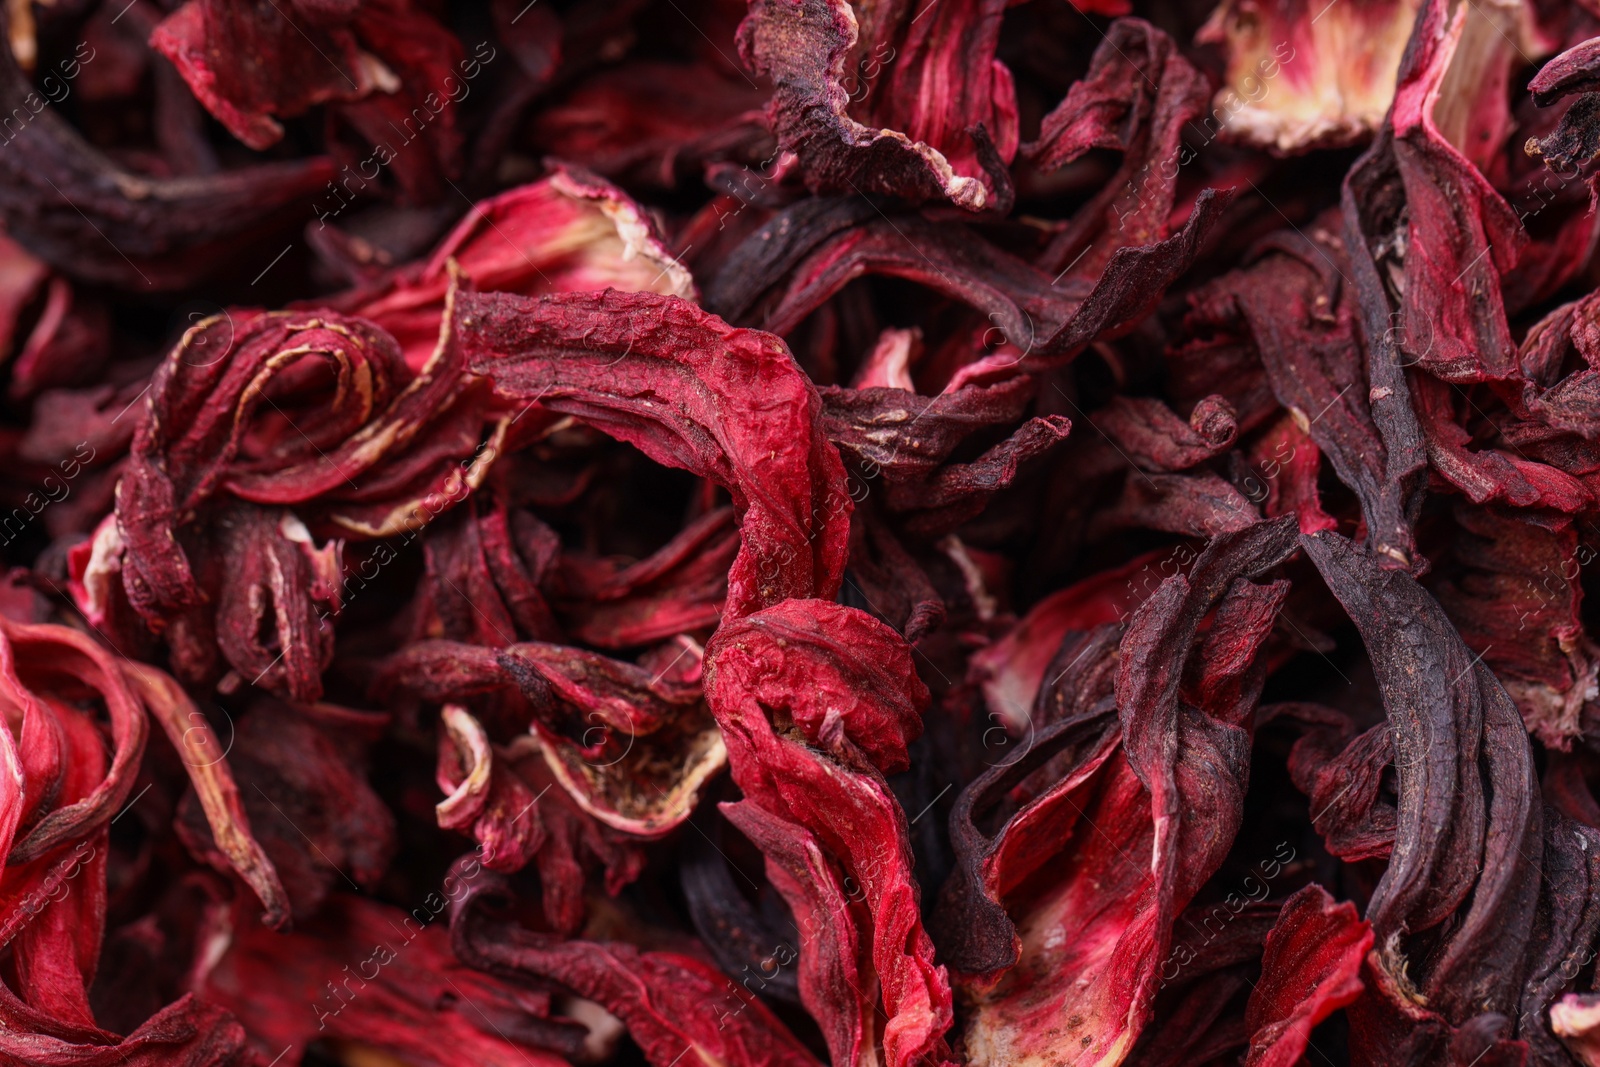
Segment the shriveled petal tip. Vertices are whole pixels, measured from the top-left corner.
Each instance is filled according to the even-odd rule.
[[[1051,454],[1070,434],[1072,422],[1062,415],[1023,419],[1034,386],[1029,378],[1021,376],[992,385],[967,384],[932,397],[919,396],[914,389],[825,387],[822,391],[824,432],[859,473],[847,482],[849,496],[864,500],[880,485],[879,503],[913,536],[938,537],[980,513],[995,495],[1012,484],[1022,472]],[[1020,421],[1013,433],[965,463],[954,458],[964,442],[1002,425],[1009,428]]]
[[[1546,107],[1569,95],[1600,90],[1600,39],[1592,38],[1573,46],[1546,62],[1529,83],[1528,89],[1538,107]]]
[[[439,784],[449,795],[435,806],[439,826],[455,830],[469,824],[481,813],[488,794],[493,763],[489,740],[480,723],[462,706],[448,703],[441,710],[441,725],[443,729],[439,754]]]
[[[155,718],[182,759],[217,846],[264,907],[263,922],[270,927],[281,928],[289,921],[290,902],[273,864],[254,835],[226,756],[233,740],[224,743],[176,680],[158,669],[128,660],[122,669],[151,716]]]
[[[549,840],[547,823],[552,805],[539,806],[544,792],[536,793],[515,766],[508,752],[495,753],[475,720],[469,725],[457,714],[455,724],[446,726],[446,738],[440,747],[441,787],[451,791],[436,811],[440,826],[469,834],[479,842],[485,865],[497,871],[521,870],[539,854]],[[462,755],[477,761],[480,755],[476,747],[481,740],[483,744],[480,762],[460,763]],[[466,752],[458,748],[465,741]]]

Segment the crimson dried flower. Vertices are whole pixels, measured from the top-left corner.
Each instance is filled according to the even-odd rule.
[[[1600,506],[1596,13],[1584,4],[1362,0],[1328,4],[786,0],[442,5],[434,0],[6,4],[0,74],[0,454],[0,856],[0,1061],[32,1067],[448,1067],[453,1064],[878,1065],[1553,1067],[1600,1061],[1600,668],[1587,598]]]

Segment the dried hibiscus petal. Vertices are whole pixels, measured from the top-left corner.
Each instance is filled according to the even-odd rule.
[[[771,77],[775,88],[768,109],[780,149],[798,156],[813,191],[887,193],[915,201],[943,199],[970,210],[980,210],[995,197],[994,179],[985,175],[980,152],[969,129],[982,124],[992,130],[989,136],[1014,150],[1016,115],[1009,70],[994,57],[1001,7],[991,2],[953,5],[919,28],[908,7],[895,9],[896,20],[910,23],[908,38],[898,38],[908,53],[891,77],[920,80],[915,109],[892,116],[908,130],[868,126],[849,115],[850,91],[844,87],[846,62],[865,43],[880,65],[895,49],[890,25],[866,24],[883,38],[860,42],[858,17],[848,0],[755,3],[739,30],[739,50],[754,71]]]
[[[610,290],[603,293],[548,297],[535,301],[491,294],[460,294],[456,312],[469,367],[492,380],[499,395],[587,421],[668,466],[686,469],[715,481],[732,495],[744,543],[729,572],[729,613],[743,614],[791,596],[833,595],[838,589],[849,510],[838,456],[822,437],[815,388],[803,378],[780,339],[754,331],[737,330],[677,298]]]
[[[1051,241],[1041,263],[1065,276],[1086,280],[1098,277],[1120,247],[1145,245],[1168,236],[1180,168],[1194,156],[1192,150],[1182,143],[1183,132],[1204,110],[1206,81],[1166,34],[1140,19],[1118,19],[1095,51],[1089,72],[1043,120],[1039,140],[1025,147],[1024,154],[1040,170],[1058,170],[1093,149],[1116,149],[1124,154],[1119,170],[1090,203]]]
[[[424,260],[394,268],[367,283],[313,306],[324,306],[374,322],[398,340],[409,366],[420,369],[436,351],[453,271],[478,289],[534,295],[612,287],[628,291],[646,291],[693,298],[696,282],[663,245],[648,214],[616,187],[577,168],[562,165],[545,178],[479,202]]]
[[[1113,688],[1079,656],[1052,683],[1099,685],[1102,694],[1079,697],[1093,709],[1068,718],[1043,733],[1023,759],[991,770],[974,784],[955,825],[963,865],[942,900],[942,928],[963,939],[957,965],[969,974],[963,988],[975,1006],[964,1040],[974,1062],[997,1063],[1067,1054],[1087,1062],[1126,1055],[1147,1019],[1177,912],[1215,867],[1239,817],[1247,740],[1237,726],[1258,691],[1245,690],[1234,700],[1207,700],[1200,709],[1179,700],[1179,681],[1199,622],[1227,594],[1218,616],[1256,601],[1260,621],[1201,648],[1202,664],[1232,654],[1245,669],[1264,636],[1285,589],[1254,586],[1240,577],[1272,567],[1295,549],[1294,525],[1281,519],[1220,538],[1196,562],[1192,575],[1170,577],[1138,612],[1122,640],[1122,670]],[[1065,761],[1060,776],[989,838],[970,820],[1047,761]],[[1068,876],[1043,890],[1027,888],[1050,858],[1045,841],[1065,851]],[[954,934],[958,903],[984,915],[986,929]],[[1044,1018],[1069,1016],[1065,1033],[1043,1027]],[[1018,921],[1007,915],[1007,901],[1022,911]],[[1111,700],[1124,710],[1121,724],[1112,713]],[[1148,866],[1132,862],[1133,854],[1152,857]]]
[[[450,5],[431,0],[0,3],[0,393],[0,1035],[0,1062],[28,1067],[445,1067],[449,1064],[1021,1067],[1528,1067],[1600,1062],[1600,685],[1589,572],[1600,521],[1600,226],[1588,211],[1600,162],[1600,7],[1516,1],[782,0]]]
[[[374,886],[384,874],[395,848],[395,820],[364,778],[364,768],[342,740],[319,727],[312,716],[266,698],[239,718],[233,729],[234,745],[227,759],[250,830],[281,882],[293,916],[304,918],[316,912],[334,888],[349,884]],[[179,803],[177,833],[190,849],[216,867],[239,866],[216,838],[213,820],[202,820],[192,803]],[[197,786],[194,799],[202,800]]]
[[[469,887],[451,918],[451,936],[456,955],[473,966],[509,978],[539,980],[597,1003],[620,1020],[653,1064],[667,1064],[692,1052],[703,1061],[754,1067],[812,1064],[816,1062],[760,1001],[747,991],[739,996],[713,967],[692,956],[669,952],[641,952],[632,945],[555,940],[492,919],[484,913],[486,901],[497,885],[492,875]]]
[[[1315,885],[1304,888],[1286,901],[1264,945],[1262,982],[1253,990],[1246,1020],[1251,1035],[1247,1065],[1293,1065],[1305,1053],[1313,1026],[1337,1009],[1353,1001],[1362,991],[1359,971],[1374,937],[1349,903],[1336,906],[1324,890]]]
[[[58,66],[56,87],[48,96],[37,92],[10,49],[0,50],[0,94],[13,125],[6,129],[7,146],[16,150],[0,152],[0,208],[8,233],[44,261],[73,276],[147,291],[179,289],[206,277],[240,249],[240,241],[258,245],[264,236],[281,232],[306,197],[313,195],[334,173],[329,161],[320,157],[266,164],[195,178],[154,177],[128,170],[89,143],[46,103],[70,93],[70,80],[95,58],[96,50],[85,42]],[[9,26],[11,15],[0,11],[0,26]]]
[[[1408,575],[1386,570],[1333,533],[1305,537],[1307,551],[1364,635],[1389,717],[1399,798],[1394,850],[1366,911],[1377,941],[1371,968],[1389,979],[1356,1004],[1353,1037],[1381,1045],[1403,1011],[1420,1010],[1413,989],[1425,995],[1428,1011],[1458,1027],[1514,1006],[1513,987],[1501,980],[1508,960],[1519,960],[1529,938],[1538,892],[1542,810],[1533,782],[1530,748],[1520,715],[1493,675],[1472,658],[1436,602]],[[1453,916],[1452,928],[1418,965],[1411,964],[1406,934],[1433,928]],[[1483,849],[1483,867],[1465,857]]]
[[[964,464],[949,461],[966,439],[989,427],[1015,422],[1024,413],[1033,385],[1026,377],[992,385],[970,384],[934,397],[923,397],[908,389],[827,387],[822,393],[824,430],[843,456],[883,485],[882,503],[891,513],[898,513],[906,529],[923,536],[939,536],[982,511],[992,495],[1012,483],[1022,465],[1041,456],[1067,436],[1072,423],[1060,415],[1030,419],[1005,440]]]
[[[1217,6],[1196,39],[1227,46],[1225,85],[1216,95],[1204,126],[1208,140],[1219,135],[1283,153],[1357,142],[1380,127],[1393,99],[1396,75],[1421,3],[1417,0],[1386,0],[1338,10],[1320,8],[1315,2],[1289,2],[1263,8],[1237,0],[1225,0]]]
[[[316,921],[285,935],[242,923],[235,928],[226,915],[217,915],[219,928],[207,932],[216,942],[216,955],[196,978],[202,995],[236,1014],[263,1049],[302,1051],[315,1039],[387,1053],[424,1067],[441,1067],[471,1056],[472,1062],[507,1067],[517,1064],[557,1067],[582,1046],[582,1025],[554,1013],[550,995],[521,988],[476,972],[453,957],[444,924],[433,920],[445,907],[445,897],[436,893],[410,912],[339,893]],[[474,875],[488,877],[474,859],[442,890],[453,898],[464,894]]]
[[[346,27],[308,24],[313,37],[285,11],[194,0],[182,6],[159,25],[152,37],[153,46],[171,60],[208,110],[251,148],[264,149],[281,138],[284,130],[271,116],[293,116],[327,100],[355,100],[371,93],[395,77],[375,57],[363,54],[354,35]],[[220,58],[247,50],[256,54],[253,63],[217,62]]]
[[[950,986],[919,920],[904,817],[880,773],[905,767],[908,743],[919,733],[926,691],[899,636],[859,611],[796,598],[723,627],[708,652],[706,693],[729,747],[730,770],[747,798],[723,809],[730,820],[763,850],[770,878],[788,902],[807,941],[799,960],[801,1000],[821,1019],[834,1059],[853,1063],[869,1053],[879,1010],[871,986],[881,987],[884,1055],[893,1065],[946,1056],[943,1035],[951,1020]],[[769,715],[790,728],[780,735]]]
[[[244,314],[215,317],[194,328],[166,360],[151,385],[150,416],[133,442],[130,467],[119,487],[116,541],[86,568],[119,568],[128,600],[153,629],[170,629],[175,660],[191,680],[216,677],[218,653],[236,670],[300,700],[320,696],[319,674],[332,654],[330,616],[339,611],[342,582],[338,539],[319,546],[294,504],[322,526],[369,537],[390,535],[427,521],[463,496],[484,474],[495,450],[473,454],[477,441],[461,435],[452,411],[475,416],[478,433],[493,413],[462,378],[447,340],[419,374],[412,375],[393,339],[372,324],[330,314]],[[389,477],[362,487],[354,482],[382,462]],[[203,567],[198,573],[189,557],[198,547]],[[223,564],[234,557],[249,562],[245,570]],[[299,428],[314,417],[315,437]]]

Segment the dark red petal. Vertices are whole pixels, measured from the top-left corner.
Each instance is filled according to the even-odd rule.
[[[1284,902],[1278,921],[1265,941],[1260,981],[1252,992],[1245,1020],[1251,1035],[1247,1067],[1293,1067],[1305,1056],[1313,1027],[1361,994],[1360,969],[1373,940],[1373,933],[1349,902],[1336,904],[1322,887],[1310,884]]]
[[[636,447],[655,461],[708,477],[730,492],[739,515],[742,544],[729,575],[728,612],[741,615],[792,596],[832,596],[837,592],[848,534],[849,505],[838,455],[822,436],[816,390],[797,369],[784,343],[768,334],[736,329],[676,298],[609,290],[603,293],[554,296],[535,301],[500,295],[460,294],[456,314],[469,367],[493,380],[498,394],[512,401],[574,416]]]

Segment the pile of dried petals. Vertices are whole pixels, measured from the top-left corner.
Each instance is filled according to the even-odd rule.
[[[747,1067],[1600,1067],[1600,620],[1585,594],[1600,572],[1600,392],[1600,1],[1572,0],[437,0],[11,0],[0,5],[0,859],[0,1065],[7,1067],[560,1067],[564,1064]]]

